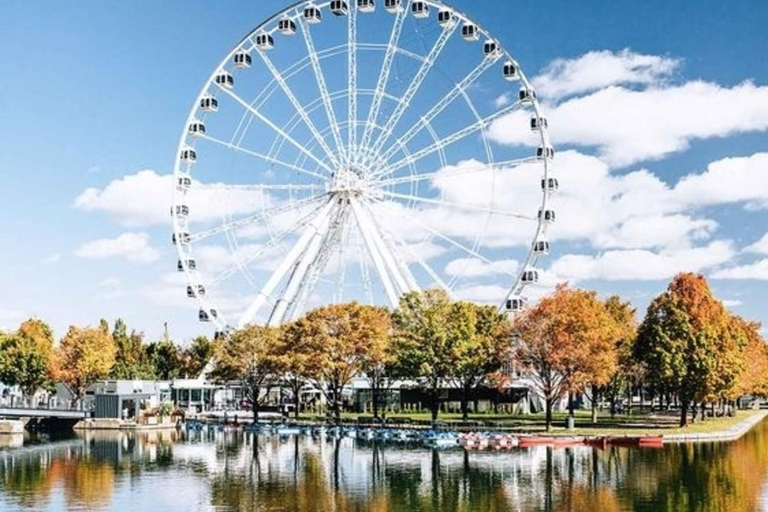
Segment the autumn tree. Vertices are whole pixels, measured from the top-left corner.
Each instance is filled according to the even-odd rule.
[[[372,410],[374,418],[378,418],[382,394],[386,391],[393,374],[393,367],[394,357],[391,346],[389,332],[384,336],[376,336],[362,356],[362,364],[361,368],[370,384],[371,392]],[[387,316],[387,329],[391,331],[391,318]]]
[[[749,394],[764,397],[768,396],[768,346],[760,333],[761,325],[757,322],[750,322],[738,316],[732,316],[733,328],[741,330],[745,340],[742,357],[745,364],[738,376],[730,397],[732,399]]]
[[[57,379],[69,385],[75,393],[78,399],[82,398],[87,388],[98,380],[106,377],[110,372],[115,362],[116,347],[114,341],[108,332],[103,327],[95,328],[79,328],[71,325],[66,335],[61,340],[55,356],[55,375]]]
[[[210,376],[215,380],[223,382],[232,381],[242,381],[246,399],[250,401],[255,423],[259,420],[260,407],[267,398],[271,387],[279,380],[282,369],[280,359],[276,353],[280,336],[279,328],[250,325],[230,333],[219,342],[214,353],[214,366]]]
[[[41,387],[51,383],[51,368],[53,352],[53,335],[49,326],[43,321],[36,319],[29,319],[22,323],[15,333],[0,335],[0,380],[6,384],[19,386],[25,398],[32,397]]]
[[[644,363],[648,369],[647,381],[657,388],[676,393],[681,403],[680,426],[686,426],[689,410],[694,403],[704,400],[707,396],[722,393],[735,384],[739,363],[732,350],[740,344],[739,339],[733,339],[728,314],[721,302],[716,300],[703,276],[690,273],[681,273],[676,276],[665,291],[651,302],[644,320],[639,328],[635,352],[636,358]],[[725,360],[717,362],[721,355]]]
[[[511,344],[511,324],[506,316],[498,312],[494,306],[482,306],[467,302],[459,302],[452,305],[450,318],[451,336],[455,336],[457,360],[453,373],[453,379],[462,390],[461,408],[464,422],[468,420],[468,399],[471,391],[485,381],[489,375],[498,371],[510,354]]]
[[[143,334],[132,331],[129,335],[126,323],[121,319],[116,319],[111,335],[116,348],[115,364],[109,376],[114,379],[155,379],[154,367],[151,362],[144,343]]]
[[[461,331],[464,326],[463,322],[469,314],[467,308],[452,303],[448,294],[442,289],[432,289],[419,292],[408,292],[401,297],[398,308],[392,313],[393,329],[392,347],[395,360],[395,368],[397,375],[406,378],[419,378],[429,394],[432,423],[436,422],[439,411],[439,392],[441,385],[446,385],[455,374],[459,357],[458,345],[460,340],[466,338],[466,334]]]
[[[363,371],[367,353],[389,335],[389,315],[387,309],[353,303],[337,304],[315,309],[286,328],[292,350],[306,354],[306,373],[309,378],[324,394],[333,411],[336,421],[340,421],[341,407],[341,394],[344,387],[349,384],[353,377]]]
[[[643,373],[643,365],[634,358],[634,347],[637,337],[637,329],[636,310],[629,301],[622,301],[618,295],[613,295],[604,302],[607,313],[614,319],[616,327],[615,347],[617,355],[617,364],[616,371],[610,379],[604,388],[609,398],[611,416],[615,415],[617,398],[626,392],[630,408],[631,407],[632,389],[641,380]],[[595,399],[593,403],[593,423],[596,419]],[[593,395],[597,395],[597,391],[593,390]]]
[[[559,285],[554,293],[544,298],[536,305],[515,318],[514,331],[518,337],[516,344],[516,358],[530,373],[544,399],[546,411],[546,429],[551,429],[553,404],[567,392],[582,391],[587,384],[604,385],[615,372],[617,357],[615,348],[616,330],[615,322],[594,292],[572,289],[565,285]]]
[[[309,380],[310,376],[309,354],[294,349],[299,344],[292,337],[301,331],[291,328],[292,324],[287,324],[282,327],[280,336],[275,349],[276,356],[282,369],[282,381],[291,392],[295,403],[294,416],[298,419],[301,408],[301,402],[300,398],[301,390]]]

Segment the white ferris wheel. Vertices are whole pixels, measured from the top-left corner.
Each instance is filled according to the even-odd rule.
[[[430,287],[442,287],[454,296],[493,302],[510,314],[525,307],[524,288],[538,283],[537,259],[550,251],[545,232],[556,217],[548,202],[559,186],[551,171],[553,152],[534,90],[512,55],[489,33],[460,12],[438,1],[394,0],[300,1],[261,23],[231,50],[204,84],[184,127],[175,163],[172,214],[179,269],[186,277],[188,297],[199,302],[199,319],[223,330],[252,323],[279,325],[320,304],[351,300],[395,306],[403,293]],[[499,145],[493,131],[518,130],[528,132],[529,144]]]

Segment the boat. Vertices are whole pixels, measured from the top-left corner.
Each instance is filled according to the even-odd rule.
[[[527,447],[542,446],[554,446],[555,442],[553,437],[539,436],[527,435],[519,437],[519,446],[523,448]]]
[[[276,431],[277,435],[284,436],[297,435],[301,434],[301,428],[297,426],[284,426],[282,427],[278,427]]]

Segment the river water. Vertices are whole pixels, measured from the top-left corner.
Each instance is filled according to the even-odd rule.
[[[442,450],[374,444],[347,438],[338,441],[299,436],[284,438],[243,433],[91,433],[66,438],[26,437],[22,447],[7,447],[23,441],[0,437],[0,454],[0,511],[174,511],[429,512],[530,512],[698,511],[731,512],[767,510],[766,481],[768,474],[768,420],[734,443],[674,445],[659,449],[610,448],[605,450],[586,447],[559,449],[539,447],[501,452],[465,452],[460,449]]]

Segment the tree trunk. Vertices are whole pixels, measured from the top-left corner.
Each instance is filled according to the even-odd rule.
[[[591,408],[592,415],[591,420],[593,425],[597,423],[597,410],[598,390],[598,386],[593,384],[592,389],[592,410]]]
[[[468,421],[468,398],[470,387],[468,383],[464,383],[462,387],[462,397],[461,401],[462,419],[464,422]]]
[[[259,421],[259,399],[258,394],[259,396],[259,387],[252,391],[252,404],[253,422],[255,423]]]
[[[371,391],[372,395],[372,407],[374,419],[379,417],[378,413],[379,405],[379,379],[375,377],[372,380],[372,387]]]
[[[295,419],[299,419],[300,409],[300,397],[299,395],[301,386],[301,382],[298,378],[294,378],[291,384],[291,391],[292,391],[295,404],[294,415]]]
[[[609,398],[610,402],[610,414],[612,419],[615,418],[616,414],[616,394],[612,392]]]
[[[431,390],[431,417],[432,425],[435,426],[438,417],[439,409],[439,401],[438,388],[436,383]]]
[[[631,381],[628,386],[627,393],[627,401],[628,399],[627,408],[627,415],[631,416],[632,412],[632,408],[633,388]]]
[[[545,422],[546,430],[548,433],[551,429],[552,421],[552,412],[553,400],[550,396],[545,399],[545,411],[546,409],[545,418]]]
[[[687,422],[687,418],[689,406],[689,401],[687,400],[681,400],[681,406],[680,427],[686,427],[688,423]]]
[[[575,406],[573,393],[569,391],[568,396],[568,407],[569,415],[573,417],[574,415],[574,410]]]

